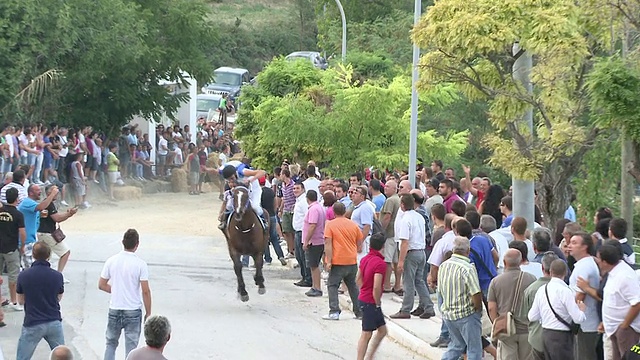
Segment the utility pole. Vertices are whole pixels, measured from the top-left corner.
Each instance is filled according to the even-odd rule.
[[[635,191],[634,193],[635,179],[627,172],[626,167],[631,161],[633,158],[633,149],[632,144],[628,137],[625,133],[626,129],[622,129],[621,135],[621,217],[627,221],[627,238],[632,240],[629,242],[633,245],[633,225],[634,205]],[[623,29],[622,50],[621,54],[623,58],[626,58],[628,51],[628,43],[629,35],[627,22],[625,19]]]
[[[513,186],[513,209],[514,216],[524,217],[527,222],[527,229],[534,229],[535,209],[535,204],[534,181],[512,178]],[[532,67],[532,56],[528,51],[524,51],[515,62],[513,66],[513,77],[521,83],[529,94],[534,93],[530,79],[530,74]],[[529,107],[526,111],[521,121],[526,125],[528,131],[533,135],[533,108]],[[513,44],[512,52],[514,56],[521,51],[520,43],[517,42]]]
[[[343,7],[340,1],[341,0],[335,0],[336,4],[337,5],[341,15],[342,25],[342,63],[344,64],[346,63],[347,43],[347,30],[346,19]]]
[[[420,54],[420,49],[414,41],[413,48],[412,81],[411,110],[410,135],[409,164],[408,175],[409,173],[409,180],[414,188],[415,187],[416,177],[417,147],[417,137],[418,107],[418,99],[417,84],[419,79],[418,66]],[[414,11],[414,26],[418,25],[421,15],[421,0],[415,0]]]

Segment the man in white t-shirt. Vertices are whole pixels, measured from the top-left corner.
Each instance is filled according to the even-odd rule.
[[[157,155],[157,159],[156,176],[165,176],[165,167],[169,150],[167,137],[171,136],[169,132],[164,132],[160,138],[158,144]]]
[[[148,268],[146,263],[135,254],[139,244],[139,233],[134,229],[130,229],[125,232],[122,242],[125,250],[109,258],[104,265],[99,281],[99,289],[111,294],[106,335],[106,346],[104,360],[115,360],[115,354],[122,329],[125,333],[125,357],[138,346],[141,330],[141,325],[143,320],[141,307],[144,305],[145,310],[144,321],[151,315],[151,293],[148,281]]]
[[[307,179],[303,181],[304,186],[306,191],[313,190],[319,195],[319,199],[322,199],[322,195],[319,189],[320,182],[321,181],[316,178],[316,167],[313,165],[309,165],[306,170]]]

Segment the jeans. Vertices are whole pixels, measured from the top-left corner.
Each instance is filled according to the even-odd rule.
[[[444,321],[442,321],[441,325],[441,329],[439,337],[445,340],[449,341],[450,337],[449,331]],[[437,292],[438,305],[440,309],[443,303],[443,299],[440,293],[441,292]]]
[[[424,271],[426,259],[425,252],[422,250],[413,250],[407,252],[404,263],[403,280],[404,295],[401,310],[402,313],[410,313],[414,304],[414,291],[417,291],[419,298],[419,306],[426,311],[433,311],[434,306],[429,294],[426,284]]]
[[[63,329],[61,321],[57,320],[29,327],[23,326],[20,338],[18,344],[16,360],[30,360],[32,357],[39,342],[44,338],[47,342],[50,348],[53,349],[59,345],[64,345],[64,338]]]
[[[464,352],[466,347],[467,360],[482,360],[483,351],[481,339],[482,335],[481,312],[476,312],[466,317],[456,320],[451,320],[443,319],[449,330],[451,339],[446,352],[442,355],[442,360],[457,360]]]
[[[329,300],[330,313],[340,313],[340,308],[338,296],[338,290],[340,283],[344,280],[345,284],[347,287],[352,303],[353,311],[356,316],[361,314],[358,297],[359,293],[359,290],[356,284],[356,277],[358,269],[357,264],[351,265],[333,265],[330,270],[327,283]]]
[[[300,271],[302,277],[302,281],[311,284],[312,282],[310,269],[306,265],[306,260],[305,253],[303,249],[302,240],[302,231],[296,231],[294,239],[295,247],[295,257],[299,265]]]
[[[125,357],[138,346],[141,331],[142,317],[142,312],[140,309],[136,310],[121,310],[109,309],[107,329],[105,334],[106,338],[106,347],[104,356],[104,360],[115,360],[115,353],[118,346],[120,335],[124,328],[125,348]]]
[[[6,173],[11,172],[12,166],[12,159],[7,157],[4,157],[2,163],[2,173],[4,174],[8,174]]]
[[[278,258],[283,258],[284,256],[282,248],[281,248],[276,228],[277,224],[277,220],[275,215],[270,216],[269,223],[269,242],[271,243]],[[269,244],[267,244],[264,254],[264,258],[266,262],[271,263],[272,261],[270,251]]]
[[[136,170],[136,176],[142,178],[144,174],[143,173],[143,165],[139,163],[135,163],[134,165]]]

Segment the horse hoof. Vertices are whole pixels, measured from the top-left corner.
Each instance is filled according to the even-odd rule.
[[[247,302],[249,299],[248,293],[247,295],[241,295],[240,299],[241,299],[242,302]]]
[[[261,295],[264,295],[266,292],[266,288],[262,287],[258,289],[258,293]]]

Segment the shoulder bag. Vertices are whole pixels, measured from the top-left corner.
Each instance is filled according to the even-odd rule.
[[[66,237],[66,236],[60,228],[58,224],[56,224],[56,228],[51,234],[52,237],[56,243],[59,243],[63,241]]]
[[[559,322],[566,326],[573,335],[577,335],[580,329],[580,325],[575,323],[572,320],[570,324],[556,313],[551,304],[549,299],[547,285],[545,285],[545,293],[548,304],[552,312],[556,318]]]
[[[493,322],[491,338],[495,340],[499,340],[516,334],[516,328],[514,314],[520,298],[523,273],[524,272],[520,271],[515,289],[516,291],[511,305],[511,309],[505,314],[499,315]]]

